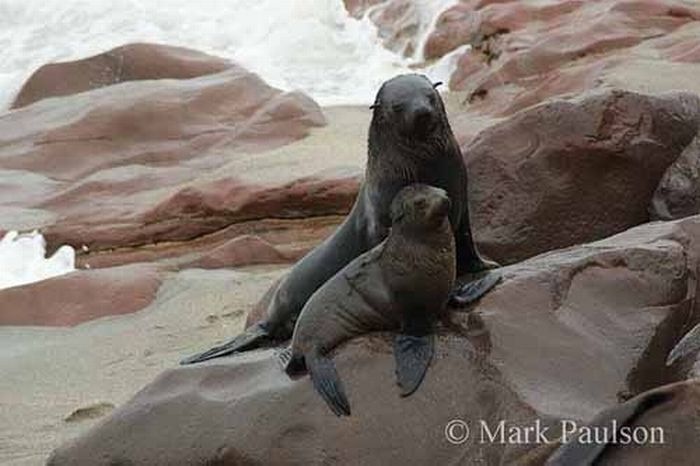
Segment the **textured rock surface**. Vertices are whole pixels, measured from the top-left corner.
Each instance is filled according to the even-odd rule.
[[[51,250],[61,243],[88,247],[91,254],[190,240],[221,232],[228,227],[248,223],[248,227],[233,228],[232,235],[260,232],[264,225],[250,226],[250,222],[278,218],[265,239],[280,237],[281,222],[345,214],[357,190],[357,171],[352,164],[362,164],[363,151],[344,168],[341,159],[312,164],[305,162],[324,153],[322,126],[327,123],[318,105],[302,94],[280,92],[240,67],[229,64],[224,72],[191,79],[132,81],[56,99],[51,99],[5,114],[0,120],[0,223],[4,229],[43,229]],[[289,150],[288,144],[302,140],[314,129],[321,131],[318,139]],[[153,51],[146,46],[125,49],[141,58]],[[177,54],[197,58],[197,53],[176,49]],[[219,244],[235,237],[231,236],[219,239]],[[325,131],[338,132],[338,127]]]
[[[32,284],[0,290],[0,325],[34,325],[69,326],[106,316],[132,313],[145,308],[154,300],[163,278],[164,270],[154,265],[140,264],[119,267],[80,271]]]
[[[504,116],[556,96],[568,96],[588,90],[619,85],[632,89],[644,89],[648,84],[660,80],[657,65],[664,63],[667,77],[672,67],[688,77],[697,75],[700,57],[696,40],[700,26],[700,5],[693,1],[673,0],[603,0],[594,2],[577,0],[556,0],[543,2],[535,0],[464,0],[442,14],[425,46],[426,58],[437,58],[465,43],[473,47],[461,55],[457,71],[452,76],[450,85],[453,90],[465,90],[471,111]],[[672,79],[679,85],[681,78],[675,75]],[[619,75],[625,75],[626,81],[620,83]]]
[[[290,262],[291,258],[268,242],[256,236],[247,235],[243,235],[227,242],[213,249],[194,261],[188,264],[183,266],[183,268],[200,268],[209,269],[244,266],[258,264],[270,264]]]
[[[472,440],[458,447],[444,438],[445,423],[455,418],[526,423],[536,419],[589,421],[599,412],[632,395],[673,381],[684,375],[663,365],[666,353],[682,333],[696,307],[695,277],[700,260],[700,216],[671,223],[648,224],[599,242],[546,254],[504,269],[505,281],[468,314],[453,316],[453,325],[440,331],[436,356],[423,385],[413,397],[401,398],[396,390],[390,340],[383,334],[362,337],[340,347],[335,353],[336,365],[345,382],[353,408],[353,417],[337,420],[314,391],[307,376],[291,380],[280,369],[273,350],[263,350],[202,365],[168,370],[93,430],[55,451],[50,465],[79,464],[88,459],[96,463],[183,464],[212,462],[218,464],[402,464],[498,462],[516,459],[533,445],[517,447]]]
[[[377,32],[385,47],[405,57],[422,56],[418,48],[422,46],[422,37],[428,33],[432,24],[431,6],[429,2],[419,2],[411,0],[344,0],[345,7],[350,14],[358,19],[367,16],[377,28]]]
[[[234,66],[230,61],[185,48],[146,43],[125,45],[95,56],[71,62],[55,63],[44,65],[35,72],[24,85],[13,103],[12,108],[19,108],[48,97],[64,96],[125,82],[139,80],[168,79],[187,79],[220,72]]]
[[[471,180],[471,203],[477,241],[487,256],[508,263],[545,251],[605,237],[647,221],[649,203],[662,175],[694,138],[700,121],[700,100],[694,94],[672,94],[654,97],[618,91],[583,97],[577,100],[545,103],[516,115],[483,131],[464,151]]]

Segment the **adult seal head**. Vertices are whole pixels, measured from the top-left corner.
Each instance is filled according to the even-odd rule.
[[[331,277],[355,258],[374,247],[386,238],[391,222],[391,202],[403,187],[416,183],[428,184],[443,189],[451,200],[449,219],[455,236],[457,268],[458,274],[479,272],[491,267],[479,256],[473,241],[469,216],[467,174],[460,149],[450,127],[441,97],[432,84],[424,75],[408,74],[393,78],[382,85],[372,106],[373,114],[369,130],[368,147],[368,161],[364,180],[350,214],[332,235],[298,262],[286,277],[278,283],[267,308],[264,320],[251,326],[229,342],[184,360],[183,364],[197,362],[286,340],[291,337],[297,317],[310,296]],[[490,286],[475,286],[456,289],[455,302],[461,304],[472,302],[489,290]],[[495,283],[494,276],[486,276],[487,283]]]
[[[391,206],[393,225],[387,238],[376,247],[355,259],[323,285],[306,303],[296,324],[291,345],[281,356],[287,373],[294,374],[308,369],[315,388],[336,415],[350,415],[350,405],[329,353],[340,344],[356,336],[374,331],[393,330],[399,331],[394,341],[397,381],[404,396],[413,393],[422,381],[433,355],[434,339],[433,326],[437,316],[445,307],[451,290],[454,286],[456,269],[453,234],[448,219],[450,201],[442,189],[416,184],[402,189]]]

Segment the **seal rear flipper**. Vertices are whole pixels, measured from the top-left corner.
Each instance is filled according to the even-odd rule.
[[[434,334],[430,333],[421,336],[417,336],[401,334],[397,335],[394,340],[394,353],[396,364],[396,368],[397,382],[401,391],[401,396],[408,396],[415,392],[424,378],[429,365],[432,359],[434,350]]]
[[[498,284],[502,279],[502,273],[498,270],[489,272],[485,277],[472,281],[461,286],[452,291],[448,303],[451,307],[458,308],[462,308],[478,300],[482,297]]]
[[[240,334],[231,340],[223,344],[210,349],[204,352],[191,356],[180,361],[180,365],[185,365],[202,362],[207,360],[225,356],[238,352],[246,351],[257,347],[269,337],[269,333],[261,323],[250,327]]]
[[[610,429],[613,425],[617,430],[609,441],[607,433],[605,441],[581,442],[579,436],[575,434],[568,442],[561,445],[550,457],[544,465],[549,466],[588,465],[597,464],[607,449],[616,447],[618,443],[614,439],[622,428],[631,426],[639,416],[658,405],[668,401],[673,396],[667,392],[656,390],[638,396],[622,404],[608,409],[597,415],[587,427]]]
[[[669,354],[666,363],[668,367],[678,360],[696,351],[700,350],[700,324],[689,331],[676,345]]]
[[[307,355],[306,360],[306,365],[309,372],[315,389],[321,396],[332,411],[339,417],[344,415],[350,416],[351,412],[349,402],[344,392],[344,389],[333,362],[330,358],[317,353],[312,355]]]

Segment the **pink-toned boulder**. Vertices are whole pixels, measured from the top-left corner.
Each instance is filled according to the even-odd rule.
[[[107,316],[129,314],[146,308],[154,299],[164,277],[163,267],[147,264],[134,264],[127,266],[94,270],[82,270],[36,283],[0,290],[0,325],[45,326],[72,326],[88,321]]]
[[[366,13],[368,9],[372,7],[387,1],[388,0],[344,0],[344,4],[346,9],[350,15],[356,18],[361,18]]]
[[[451,89],[467,91],[469,110],[490,115],[507,116],[553,97],[575,95],[588,90],[616,85],[615,75],[633,73],[635,79],[644,83],[658,81],[651,69],[638,71],[639,67],[661,62],[690,64],[697,63],[696,40],[700,7],[680,0],[604,0],[599,1],[559,0],[544,2],[533,0],[509,0],[487,1],[465,0],[444,12],[437,21],[435,29],[426,42],[424,51],[426,58],[438,58],[462,45],[471,44],[472,48],[462,54],[450,81]],[[683,72],[693,75],[698,73],[692,66],[685,66]]]
[[[634,395],[679,379],[685,375],[665,366],[665,356],[697,313],[695,278],[700,262],[700,218],[693,217],[672,223],[648,224],[602,241],[544,255],[504,269],[505,280],[469,313],[454,315],[452,326],[439,328],[435,358],[420,389],[410,397],[401,398],[396,387],[390,334],[373,334],[353,340],[334,351],[334,359],[352,405],[352,417],[337,419],[315,392],[307,375],[291,379],[281,370],[275,350],[260,350],[203,364],[169,369],[89,432],[55,450],[49,465],[96,464],[308,464],[478,464],[510,464],[538,447],[534,442],[518,445],[480,441],[478,433],[459,445],[448,442],[444,432],[451,419],[465,420],[477,433],[480,420],[496,427],[501,419],[513,425],[532,425],[539,418],[546,426],[564,419],[587,423],[600,412]]]
[[[291,258],[286,255],[273,245],[257,236],[244,235],[229,241],[217,247],[182,267],[201,268],[208,269],[245,266],[259,264],[270,264],[290,262]]]
[[[262,79],[238,66],[229,63],[223,72],[187,79],[142,80],[119,83],[81,93],[43,101],[8,113],[0,121],[0,195],[0,225],[7,229],[43,229],[51,250],[64,243],[79,247],[86,244],[92,252],[144,246],[167,240],[190,240],[236,223],[283,211],[278,217],[298,217],[343,213],[349,203],[347,190],[356,191],[355,175],[316,174],[312,171],[285,170],[278,176],[267,175],[269,168],[255,169],[254,154],[273,150],[304,138],[314,128],[325,125],[325,119],[318,105],[301,92],[283,92],[266,84]],[[177,55],[199,60],[196,53],[177,49]],[[246,170],[241,170],[236,158],[251,159]],[[143,46],[125,51],[160,50]]]
[[[477,242],[486,255],[501,262],[510,263],[543,252],[609,236],[649,220],[648,206],[664,173],[696,136],[700,119],[700,99],[694,94],[684,93],[650,96],[621,91],[614,91],[587,96],[571,101],[553,101],[531,108],[485,130],[463,150],[470,176],[472,216]]]
[[[161,79],[187,79],[220,72],[234,66],[230,61],[189,49],[164,45],[141,43],[135,43],[122,46],[100,54],[77,61],[47,64],[38,69],[23,86],[11,108],[20,108],[45,98],[69,95],[129,81]]]
[[[357,18],[367,15],[377,28],[378,34],[386,48],[406,57],[413,56],[420,44],[420,39],[423,31],[430,27],[431,18],[422,13],[422,5],[414,1],[408,0],[345,0],[345,7],[351,15]]]

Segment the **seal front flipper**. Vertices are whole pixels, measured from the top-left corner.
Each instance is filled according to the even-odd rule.
[[[700,350],[700,324],[699,324],[688,332],[672,350],[667,358],[666,365],[669,366],[678,360],[696,351]]]
[[[207,360],[225,356],[238,352],[240,352],[256,348],[269,337],[269,333],[262,324],[257,324],[250,327],[240,334],[228,342],[210,349],[206,351],[189,357],[182,360],[179,364],[185,365],[202,362]]]
[[[336,370],[333,361],[326,356],[320,355],[317,351],[306,356],[306,365],[311,377],[314,387],[324,400],[332,411],[339,417],[344,415],[350,416],[351,412],[349,402],[344,392],[344,388]]]
[[[490,272],[485,276],[481,278],[465,284],[453,290],[449,298],[449,307],[462,308],[478,300],[482,297],[498,284],[503,279],[501,271],[494,270]]]
[[[401,396],[408,396],[415,392],[424,378],[429,365],[432,359],[434,350],[434,333],[427,333],[421,336],[417,335],[398,334],[394,339],[394,352],[396,367],[397,382],[400,388]]]

